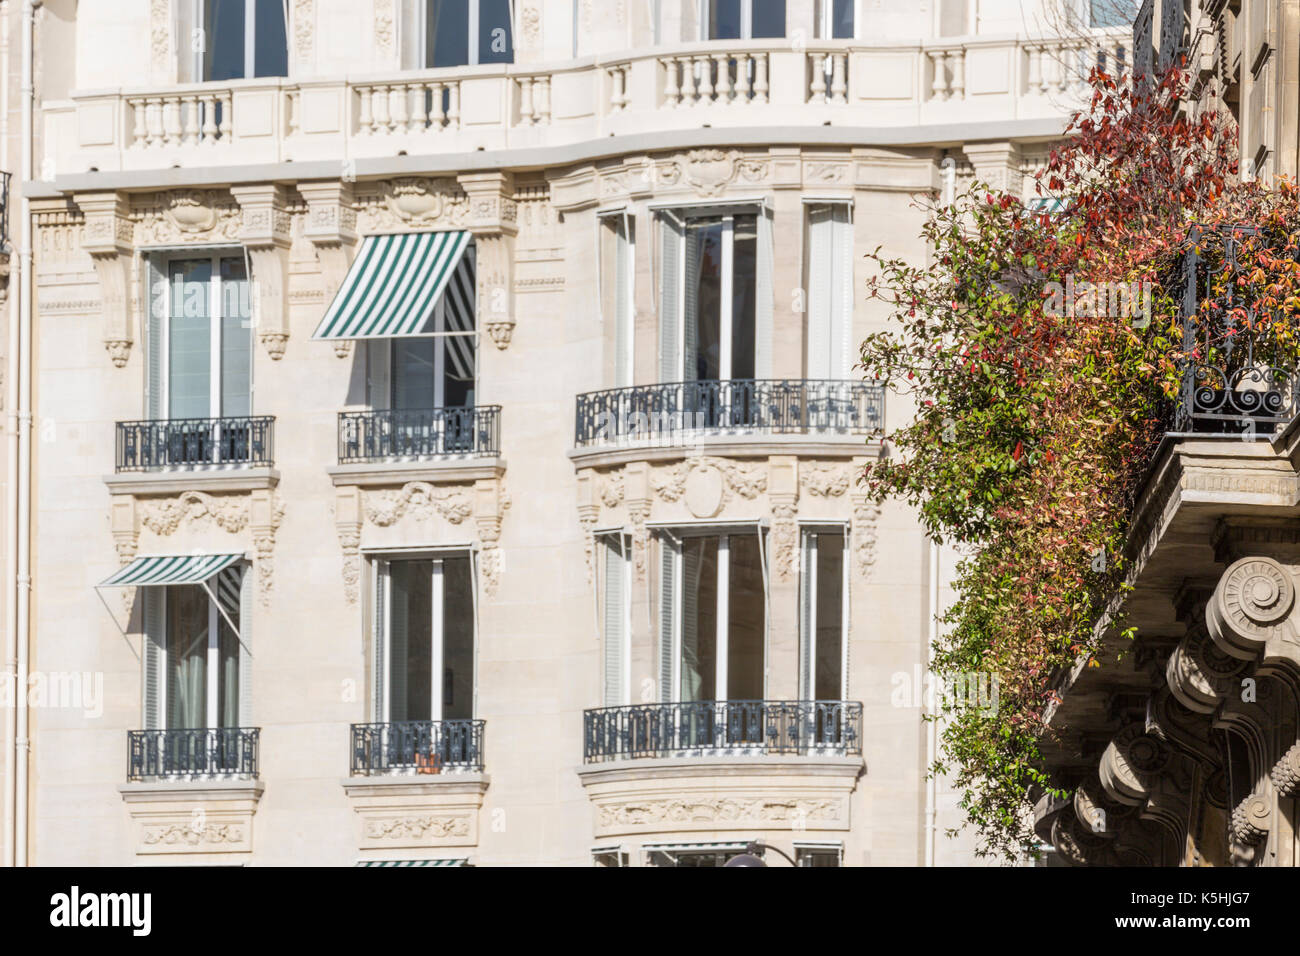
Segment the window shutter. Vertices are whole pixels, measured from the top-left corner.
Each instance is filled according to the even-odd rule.
[[[676,579],[677,557],[677,547],[664,536],[660,541],[660,596],[659,675],[659,701],[665,703],[672,702],[674,698],[673,678],[674,634],[677,611]]]
[[[407,712],[407,692],[406,679],[408,667],[408,640],[409,632],[408,611],[409,591],[405,574],[393,576],[390,563],[387,584],[389,607],[387,623],[389,630],[388,639],[389,675],[388,686],[388,720],[405,720]]]
[[[251,565],[244,565],[238,595],[238,616],[232,615],[238,623],[240,634],[239,663],[239,681],[238,726],[247,727],[256,726],[252,714],[252,658],[251,649],[253,629],[254,590],[254,571]]]
[[[815,380],[833,378],[831,359],[832,312],[831,291],[833,224],[831,206],[814,206],[809,209],[808,238],[808,318],[807,377]]]
[[[623,677],[625,652],[627,611],[626,560],[620,538],[607,538],[605,542],[604,595],[604,663],[605,677],[604,706],[619,706],[627,703]]]
[[[374,566],[375,584],[374,619],[372,631],[373,681],[372,699],[373,703],[373,721],[384,723],[387,719],[386,702],[384,698],[384,675],[386,660],[384,651],[386,642],[387,566],[386,562],[376,562]]]
[[[145,297],[146,379],[146,417],[152,421],[164,418],[163,394],[164,390],[164,346],[165,326],[170,310],[169,292],[160,257],[156,255],[145,255],[144,262],[148,293]]]
[[[686,700],[715,699],[715,687],[704,688],[699,682],[699,669],[698,596],[702,564],[699,549],[682,549],[681,564],[682,568],[680,605],[681,609],[681,659],[680,670],[682,687],[678,689],[679,699]],[[684,690],[689,687],[689,696]]]
[[[698,234],[690,230],[685,231],[683,274],[684,294],[682,301],[683,315],[681,381],[696,381],[698,376],[698,294],[701,264]]]
[[[765,207],[760,209],[757,218],[757,269],[755,291],[756,296],[755,315],[755,378],[769,380],[772,376],[773,290],[773,227],[770,213]]]
[[[659,312],[660,334],[660,381],[667,383],[679,381],[681,377],[678,344],[680,317],[681,261],[680,248],[683,233],[679,225],[665,214],[659,217],[661,239]]]
[[[803,535],[800,589],[801,599],[800,620],[799,699],[804,700],[813,700],[813,656],[815,635],[814,606],[814,588],[813,571],[816,554],[816,536],[810,533]]]
[[[164,665],[165,631],[164,593],[161,587],[146,587],[137,590],[142,601],[144,633],[143,644],[142,716],[145,729],[159,729],[163,727],[162,673]]]
[[[615,260],[614,306],[613,313],[615,324],[615,386],[624,387],[632,384],[631,354],[630,347],[633,335],[631,310],[629,301],[631,276],[629,221],[626,217],[620,217],[614,222],[615,240]]]
[[[836,267],[832,288],[833,301],[836,305],[832,327],[832,340],[834,351],[832,355],[831,378],[848,378],[854,357],[852,336],[853,300],[853,231],[851,217],[851,207],[846,203],[834,205],[834,219],[833,256]]]

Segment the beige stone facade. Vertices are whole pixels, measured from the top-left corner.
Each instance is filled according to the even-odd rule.
[[[103,677],[97,706],[34,706],[26,859],[44,865],[233,862],[263,865],[417,861],[482,865],[692,865],[762,839],[808,863],[916,865],[934,863],[970,862],[973,845],[940,835],[960,822],[951,793],[926,794],[927,737],[919,695],[936,600],[943,600],[953,559],[932,549],[906,506],[871,503],[855,479],[886,430],[909,415],[906,399],[854,380],[854,344],[887,317],[865,294],[872,249],[926,261],[918,230],[947,173],[1018,189],[1039,165],[1079,93],[1082,62],[1123,52],[1123,31],[1054,35],[1036,4],[941,4],[943,16],[910,2],[743,4],[737,40],[693,3],[516,1],[511,63],[491,62],[491,31],[470,40],[477,64],[432,67],[423,3],[294,0],[288,4],[284,76],[208,80],[188,2],[81,2],[40,7],[36,181],[28,184],[33,223],[35,351],[33,672]],[[468,383],[478,415],[454,441],[442,404],[401,407],[391,341],[312,337],[376,243],[434,234],[467,235],[473,306],[446,319],[472,323],[474,336],[429,339],[435,360],[434,396]],[[153,608],[153,586],[95,589],[134,560],[234,555],[234,598],[189,583]],[[208,344],[180,337],[191,314],[173,302],[162,334],[151,302],[208,268],[252,299]],[[191,597],[208,609],[206,671],[169,639]],[[179,395],[209,410],[239,407],[198,439],[178,438]],[[620,415],[669,408],[696,417],[643,431]],[[839,649],[812,660],[810,603],[826,611],[815,631]],[[765,8],[785,8],[782,36],[762,38]],[[399,413],[438,414],[432,440]],[[470,3],[483,30],[494,5]],[[719,267],[715,286],[691,272]],[[421,724],[398,744],[397,723]]]

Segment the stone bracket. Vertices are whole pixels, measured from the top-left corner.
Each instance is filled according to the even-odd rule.
[[[104,342],[115,367],[122,368],[127,364],[134,337],[131,304],[132,275],[134,254],[134,228],[130,215],[130,203],[127,194],[116,192],[82,194],[77,201],[85,217],[82,246],[90,256],[99,281],[104,327]]]
[[[287,207],[287,187],[275,183],[232,187],[231,192],[240,208],[242,223],[239,237],[251,259],[253,274],[249,277],[254,294],[254,324],[260,341],[273,361],[282,358],[289,338],[288,291],[288,267],[291,238],[291,217]]]

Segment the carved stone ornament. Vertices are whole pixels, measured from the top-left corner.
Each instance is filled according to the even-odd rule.
[[[244,494],[215,496],[200,492],[186,492],[173,499],[146,499],[140,503],[140,518],[143,526],[158,535],[167,536],[174,534],[182,524],[192,524],[201,528],[211,524],[226,532],[237,533],[247,526],[249,519],[248,497]]]
[[[852,495],[853,509],[850,535],[854,562],[857,572],[864,577],[868,576],[876,561],[878,525],[881,514],[880,505],[863,495]]]
[[[381,527],[387,527],[408,516],[418,520],[439,516],[454,525],[459,524],[471,516],[473,512],[472,500],[464,490],[459,488],[438,488],[426,482],[409,482],[397,491],[384,490],[363,493],[363,506],[366,519],[371,523]]]
[[[1224,653],[1242,660],[1255,660],[1275,632],[1283,631],[1290,640],[1295,640],[1295,626],[1288,618],[1294,605],[1295,589],[1291,573],[1275,560],[1265,557],[1248,557],[1237,561],[1226,570],[1217,585],[1206,609],[1207,628],[1215,643]]]
[[[442,839],[468,836],[471,828],[470,821],[466,815],[407,815],[409,816],[367,819],[364,824],[366,836],[373,840],[407,840]]]
[[[1230,824],[1232,836],[1239,843],[1246,846],[1253,846],[1261,842],[1266,838],[1271,827],[1272,810],[1269,800],[1260,794],[1252,794],[1246,798],[1233,809]]]
[[[656,175],[659,182],[665,185],[672,185],[682,180],[694,188],[697,193],[706,197],[718,196],[731,185],[738,183],[759,183],[767,181],[770,165],[766,158],[749,158],[736,149],[703,148],[689,151],[684,157],[659,164]]]
[[[803,491],[813,496],[827,498],[843,496],[850,488],[852,476],[852,467],[848,464],[828,464],[808,463],[800,467],[800,485]]]
[[[1099,775],[1102,786],[1111,798],[1121,803],[1136,806],[1145,803],[1150,796],[1157,775],[1161,773],[1169,763],[1171,756],[1168,746],[1158,738],[1146,732],[1144,724],[1134,723],[1121,730],[1109,744],[1103,753],[1099,765]]]
[[[1170,655],[1166,665],[1166,680],[1174,696],[1188,709],[1201,714],[1213,713],[1222,701],[1239,688],[1239,676],[1247,666],[1245,662],[1224,653],[1210,638],[1204,627],[1195,624]]]
[[[245,840],[246,831],[244,826],[237,824],[220,824],[214,823],[198,826],[192,823],[148,825],[142,829],[141,842],[146,846],[160,845],[199,848],[204,845],[243,844]]]
[[[598,805],[598,826],[603,830],[615,830],[631,827],[695,824],[743,825],[756,824],[777,828],[796,827],[801,823],[842,821],[843,817],[842,801],[837,799],[771,798],[670,798],[666,799],[647,799]]]
[[[141,197],[133,203],[138,215],[135,232],[135,245],[158,245],[199,241],[236,241],[243,223],[239,207],[229,195],[221,191],[185,188]]]
[[[716,473],[720,490],[716,513],[728,503],[733,493],[751,501],[765,491],[767,486],[767,469],[759,464],[741,464],[727,459],[699,456],[665,467],[656,468],[651,472],[650,485],[661,499],[668,502],[676,502],[686,496],[688,481],[694,472],[700,471]],[[697,483],[706,479],[697,479]]]
[[[467,226],[470,218],[470,200],[454,179],[411,176],[358,186],[359,223],[363,232],[380,232],[404,229],[432,228],[459,229]]]
[[[1300,796],[1300,742],[1297,742],[1280,758],[1270,771],[1270,777],[1279,794],[1284,797],[1295,797]]]

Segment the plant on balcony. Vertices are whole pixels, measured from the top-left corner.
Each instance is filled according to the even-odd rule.
[[[1300,221],[1296,189],[1285,181],[1271,187],[1237,181],[1236,130],[1221,114],[1185,110],[1188,75],[1176,69],[1134,85],[1094,71],[1092,99],[1037,177],[1037,201],[976,184],[951,207],[934,208],[922,235],[933,251],[932,265],[920,267],[876,253],[870,294],[892,312],[893,327],[866,339],[861,352],[866,373],[912,398],[915,419],[889,436],[892,454],[869,467],[863,479],[880,499],[898,495],[918,508],[927,531],[962,550],[954,604],[945,617],[934,666],[936,675],[992,674],[999,680],[996,711],[950,707],[944,718],[942,755],[931,771],[953,774],[970,820],[984,836],[984,853],[1014,857],[1034,845],[1028,801],[1047,791],[1063,796],[1071,782],[1051,778],[1040,757],[1039,742],[1062,676],[1080,662],[1102,666],[1092,653],[1106,628],[1121,628],[1127,564],[1123,550],[1137,492],[1179,397],[1184,364],[1201,362],[1247,336],[1260,343],[1271,365],[1294,368],[1300,357],[1295,233]],[[1200,242],[1211,259],[1221,245],[1213,226],[1245,222],[1261,231],[1243,247],[1241,272],[1214,277],[1190,320],[1197,334],[1184,338],[1179,267],[1187,241]],[[1248,293],[1224,305],[1229,282]],[[1138,282],[1138,306],[1123,303]]]

